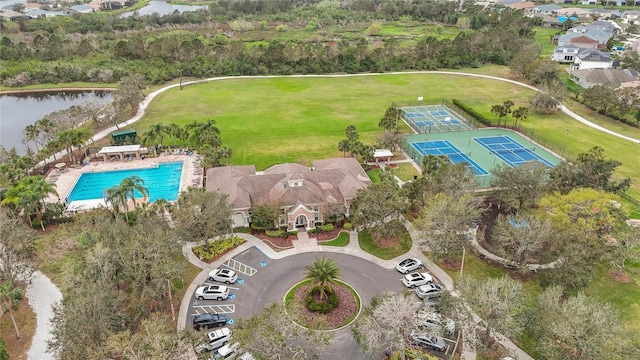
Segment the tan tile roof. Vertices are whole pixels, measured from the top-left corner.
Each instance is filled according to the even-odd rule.
[[[358,189],[365,188],[372,183],[356,159],[350,158],[335,158],[315,161],[313,170],[303,165],[288,163],[274,165],[260,174],[256,174],[254,166],[233,166],[214,168],[207,170],[207,191],[215,191],[228,194],[230,203],[234,209],[250,208],[263,203],[280,206],[293,206],[301,204],[310,205],[320,204],[329,200],[343,202],[354,197]],[[301,186],[294,186],[295,182],[301,183]]]

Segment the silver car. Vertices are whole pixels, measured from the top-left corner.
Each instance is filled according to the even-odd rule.
[[[422,261],[416,258],[409,258],[402,260],[396,267],[397,271],[398,271],[403,274],[405,274],[414,270],[424,267]]]
[[[449,318],[443,317],[440,313],[427,312],[423,312],[418,314],[418,325],[422,327],[441,330],[444,330],[445,334],[450,335],[454,335],[456,328],[456,324],[454,320]]]
[[[443,338],[439,336],[433,336],[426,334],[422,334],[413,330],[410,336],[411,342],[418,346],[430,349],[434,349],[440,351],[446,351],[446,346],[445,342]]]
[[[442,285],[433,283],[422,285],[417,288],[416,291],[417,296],[422,299],[430,299],[439,298],[446,289]]]
[[[215,350],[227,344],[231,337],[231,330],[226,327],[225,327],[211,331],[207,334],[207,343],[198,345],[194,348],[195,352],[199,354],[206,352]]]
[[[196,299],[201,300],[224,300],[228,298],[229,292],[229,288],[225,286],[219,285],[205,285],[197,288],[194,295]]]

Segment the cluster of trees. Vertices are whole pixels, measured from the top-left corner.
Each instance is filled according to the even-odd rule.
[[[210,27],[205,24],[217,24],[210,18],[200,22],[194,17],[206,16],[206,12],[168,15],[167,19],[179,17],[184,24],[202,24],[189,30],[151,31],[141,25],[146,21],[153,22],[155,17],[131,17],[137,20],[91,14],[83,14],[62,19],[32,20],[24,25],[22,31],[34,34],[31,42],[9,33],[0,40],[0,53],[6,65],[0,73],[0,79],[8,86],[22,86],[33,83],[94,82],[114,82],[134,73],[142,74],[148,82],[156,84],[182,76],[205,77],[221,75],[238,75],[355,72],[377,72],[412,69],[432,70],[443,67],[450,68],[476,66],[486,63],[506,64],[525,42],[533,42],[532,21],[513,11],[492,12],[472,5],[465,5],[466,13],[458,12],[455,4],[426,1],[410,2],[398,1],[381,3],[373,1],[351,7],[345,3],[339,8],[300,4],[299,14],[281,13],[271,21],[259,20],[261,16],[268,19],[273,15],[252,15],[256,18],[244,20],[253,29],[267,28],[274,29],[279,22],[293,28],[310,27],[312,31],[321,31],[323,26],[334,26],[336,22],[350,27],[354,15],[363,14],[367,22],[380,18],[380,10],[391,15],[387,20],[398,19],[439,22],[460,27],[463,31],[454,39],[443,39],[433,36],[418,39],[413,47],[401,47],[396,38],[386,38],[382,47],[371,47],[372,41],[363,35],[358,38],[335,41],[332,37],[325,40],[265,40],[266,45],[247,47],[233,34],[244,31],[245,27],[235,30],[233,22],[217,28],[215,36],[209,37]],[[80,30],[77,23],[86,22],[101,23],[106,16],[111,20],[109,27],[97,26],[95,30]],[[120,32],[118,37],[113,36],[114,31],[121,30],[119,23],[134,23],[133,31]],[[311,22],[308,11],[323,12],[323,17]],[[89,32],[93,35],[73,37],[63,35]],[[48,31],[54,22],[56,31]]]
[[[373,156],[375,150],[373,145],[365,144],[359,140],[359,135],[355,126],[354,125],[350,125],[345,128],[346,139],[340,140],[338,144],[338,150],[343,152],[343,157],[348,152],[353,156],[357,156],[363,162],[370,160]]]

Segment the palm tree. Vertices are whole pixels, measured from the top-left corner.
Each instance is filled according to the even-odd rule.
[[[197,125],[193,126],[190,132],[190,136],[191,144],[198,148],[205,144],[210,144],[215,150],[222,144],[219,138],[220,132],[219,128],[216,125],[216,121],[212,119],[208,119],[205,123],[197,123]]]
[[[326,287],[331,288],[331,284],[337,277],[341,275],[341,271],[336,261],[332,259],[326,259],[324,256],[321,260],[317,258],[312,264],[305,266],[306,273],[305,275],[305,279],[310,279],[315,286],[319,287],[320,299],[322,300],[327,296],[326,291]]]
[[[513,116],[516,120],[516,122],[515,126],[517,127],[517,125],[518,121],[522,121],[529,117],[529,109],[526,107],[519,106],[518,108],[514,110],[512,114]]]
[[[106,203],[110,204],[113,211],[114,215],[117,215],[120,211],[120,206],[126,206],[127,201],[126,196],[119,186],[116,186],[105,189],[103,195]],[[128,223],[128,215],[125,210],[125,217]]]
[[[346,155],[346,152],[350,150],[350,144],[349,140],[345,139],[343,139],[339,141],[338,146],[338,150],[343,152],[343,157],[347,156]]]
[[[170,123],[170,124],[166,126],[164,130],[166,134],[173,137],[174,142],[174,146],[177,146],[177,139],[182,139],[182,128],[178,125],[174,123]]]
[[[157,156],[156,146],[154,146],[158,144],[162,144],[164,134],[168,133],[167,132],[167,128],[161,123],[155,123],[150,126],[147,131],[142,134],[142,143],[148,147],[152,146],[154,150],[154,155]]]
[[[43,217],[44,211],[46,207],[44,200],[49,194],[57,195],[57,191],[54,189],[53,185],[48,183],[42,175],[26,177],[20,180],[16,186],[8,189],[2,202],[4,204],[12,205],[17,210],[23,210],[25,218],[31,225],[31,214],[35,213],[40,223],[42,229],[44,232]]]
[[[23,139],[22,141],[24,145],[32,141],[34,142],[36,148],[36,152],[38,152],[39,151],[37,138],[40,134],[40,129],[34,124],[30,124],[25,127],[22,133],[23,133]]]
[[[124,195],[125,201],[125,211],[129,212],[128,211],[128,204],[127,199],[130,198],[133,202],[136,208],[135,195],[136,191],[143,195],[145,204],[149,195],[148,189],[144,185],[144,180],[137,176],[133,175],[122,180],[119,186],[120,190]]]
[[[225,165],[228,165],[228,161],[231,156],[232,156],[233,152],[233,150],[227,146],[225,145],[221,147],[220,147],[218,151],[220,152],[219,157],[225,161]]]
[[[14,286],[9,282],[4,283],[0,284],[0,307],[2,310],[2,314],[8,311],[17,337],[20,340],[21,336],[16,322],[12,310],[17,310],[19,304],[23,297],[22,291],[18,288]]]

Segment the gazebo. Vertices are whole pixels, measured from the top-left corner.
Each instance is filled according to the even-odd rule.
[[[137,135],[137,133],[135,129],[125,129],[121,130],[115,131],[111,133],[112,141],[113,144],[120,145],[124,144],[127,140],[129,137],[129,141],[133,142]]]
[[[118,155],[121,161],[125,161],[125,155],[135,155],[137,159],[141,159],[141,154],[145,154],[148,152],[148,148],[143,148],[139,145],[135,145],[113,146],[104,147],[97,153],[102,155],[104,161],[108,161],[108,157],[114,155]]]
[[[377,164],[380,160],[385,161],[390,161],[391,159],[394,155],[390,150],[386,149],[376,149],[374,152],[374,158]]]

